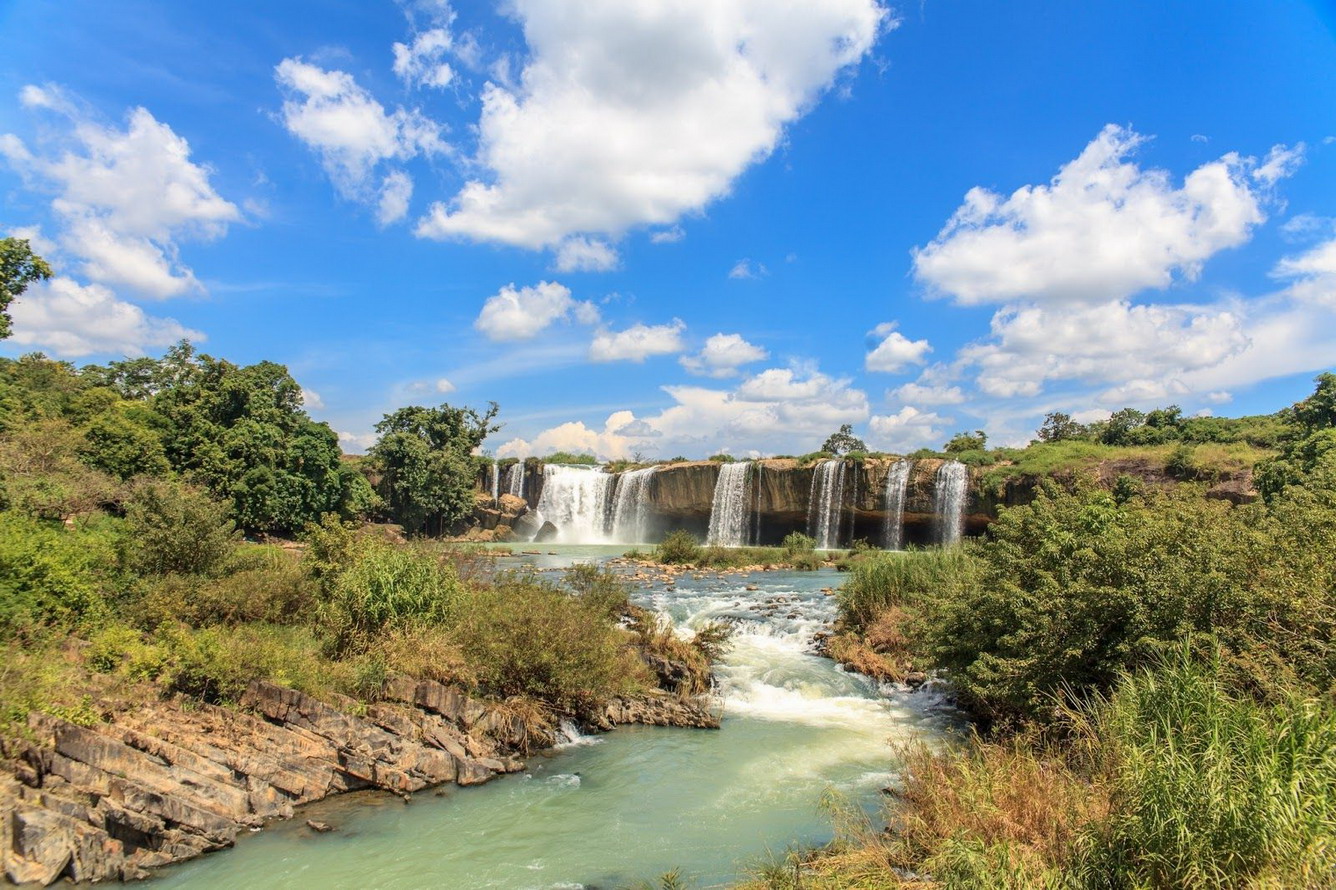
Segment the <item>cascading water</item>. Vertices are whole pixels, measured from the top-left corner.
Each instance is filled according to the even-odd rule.
[[[507,478],[507,488],[509,493],[522,499],[525,499],[525,463],[522,458],[509,468]]]
[[[751,461],[722,463],[713,494],[713,499],[707,535],[707,543],[711,545],[728,546],[746,546],[749,529],[750,485],[750,475]]]
[[[564,466],[548,464],[543,467],[543,486],[536,512],[540,528],[543,522],[551,522],[558,530],[556,540],[569,543],[607,543],[616,477],[597,467]]]
[[[947,545],[959,542],[963,533],[964,515],[968,477],[967,466],[957,461],[946,461],[938,470],[935,481],[934,508],[939,527],[939,543]]]
[[[886,515],[884,541],[884,545],[887,549],[898,550],[904,547],[904,534],[903,517],[907,486],[913,465],[913,461],[901,460],[893,464],[888,472],[885,489],[885,511]]]
[[[816,547],[823,549],[833,549],[839,546],[839,537],[844,495],[846,463],[841,459],[829,459],[821,462],[814,471],[809,497],[808,524],[808,535],[817,541]]]
[[[752,540],[757,546],[761,543],[762,495],[764,491],[763,483],[764,479],[764,464],[758,461],[754,466],[754,481],[753,485],[754,497],[752,511],[754,522],[754,527]]]
[[[491,493],[494,504],[499,504],[500,486],[500,475],[499,464],[494,460],[491,465]]]
[[[649,484],[657,466],[622,472],[617,478],[612,523],[612,534],[616,541],[626,543],[644,543],[647,538],[647,517],[649,502]]]

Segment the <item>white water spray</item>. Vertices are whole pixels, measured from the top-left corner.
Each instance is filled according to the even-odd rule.
[[[491,493],[494,504],[499,504],[500,486],[500,476],[499,465],[495,460],[491,464]]]
[[[968,476],[967,466],[957,461],[946,461],[938,470],[935,481],[934,508],[939,523],[939,543],[947,545],[959,542],[962,537]]]
[[[745,546],[747,542],[750,499],[750,461],[723,463],[715,486],[707,535],[707,544],[723,546]]]
[[[647,539],[647,526],[649,499],[649,485],[657,467],[650,467],[621,473],[617,478],[612,518],[612,534],[615,541],[626,543],[644,543]]]
[[[887,475],[885,491],[885,508],[886,518],[885,525],[884,546],[888,549],[896,550],[903,549],[904,543],[903,515],[908,482],[914,462],[907,460],[899,460],[891,466]]]
[[[536,512],[540,527],[543,522],[551,522],[558,529],[557,540],[568,543],[607,543],[613,495],[616,477],[597,467],[547,465],[543,467],[543,486]]]
[[[833,549],[839,546],[839,539],[844,493],[846,463],[841,459],[829,459],[821,462],[814,471],[809,498],[808,523],[808,534],[817,541],[816,546],[822,549]]]
[[[525,498],[525,463],[523,459],[520,459],[508,469],[507,478],[507,489],[510,494],[523,499]]]

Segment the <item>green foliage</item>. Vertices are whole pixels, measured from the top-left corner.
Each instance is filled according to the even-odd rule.
[[[684,530],[676,530],[667,534],[656,547],[654,553],[655,560],[660,563],[684,565],[693,564],[700,558],[701,548],[697,540],[691,533]]]
[[[591,563],[582,563],[570,567],[565,574],[566,585],[593,611],[604,616],[608,620],[616,621],[627,612],[630,606],[630,587],[618,574]]]
[[[599,464],[598,460],[593,454],[558,451],[544,458],[542,462],[553,464],[582,465],[594,466]]]
[[[935,548],[937,549],[894,552],[886,551],[871,553],[852,563],[848,579],[838,592],[841,615],[848,626],[857,631],[865,631],[883,614],[892,608],[921,609],[927,604],[956,595],[968,582],[974,567],[974,558],[966,548]]]
[[[33,253],[27,239],[8,237],[0,239],[0,339],[7,338],[11,332],[11,319],[8,311],[12,301],[22,295],[30,284],[36,281],[50,279],[53,274],[51,267],[39,256]]]
[[[389,518],[411,532],[438,534],[472,510],[478,466],[471,454],[489,434],[500,427],[491,423],[499,408],[493,402],[486,413],[480,414],[469,408],[454,408],[445,403],[438,408],[406,407],[387,415],[375,426],[380,438],[369,451],[373,465],[380,475],[377,492],[382,499]]]
[[[821,450],[834,456],[842,456],[854,452],[868,452],[868,447],[864,441],[853,435],[851,424],[843,424],[838,431],[829,436],[822,445]]]
[[[453,568],[437,554],[420,547],[395,546],[364,538],[358,545],[347,567],[338,573],[320,605],[319,616],[331,639],[332,651],[337,655],[366,650],[373,638],[389,629],[417,624],[446,625],[454,618],[461,593],[459,580]]]
[[[116,581],[117,541],[113,530],[95,527],[69,530],[14,512],[0,512],[0,636],[7,638],[44,628],[68,626],[81,621],[98,621],[107,614],[106,592]]]
[[[800,532],[795,531],[788,534],[783,540],[781,546],[785,556],[791,559],[796,556],[814,552],[816,545],[815,539]]]
[[[127,505],[126,512],[130,567],[144,575],[189,574],[211,574],[216,572],[231,554],[236,544],[237,536],[226,506],[199,489],[176,482],[148,480],[136,487]]]
[[[1056,442],[1060,441],[1085,438],[1089,433],[1086,426],[1072,419],[1071,415],[1061,412],[1051,412],[1045,416],[1043,423],[1037,432],[1038,440],[1042,442]]]
[[[455,638],[484,692],[500,697],[527,696],[541,701],[560,711],[588,714],[613,695],[630,693],[646,682],[645,669],[627,648],[625,635],[607,617],[605,604],[571,596],[554,587],[518,577],[501,579],[495,586],[473,590],[461,607]]]
[[[1084,887],[1304,887],[1324,885],[1336,871],[1336,758],[1336,715],[1329,705],[1291,696],[1268,708],[1228,692],[1218,672],[1183,656],[1154,671],[1145,671],[1124,681],[1108,702],[1097,709],[1090,728],[1101,769],[1109,774],[1112,808],[1107,820],[1090,825],[1071,867],[1073,884]]]
[[[738,459],[732,455],[725,453],[718,453],[720,454],[711,455],[708,459],[709,461],[719,463],[734,463]]]
[[[1311,476],[1336,465],[1336,374],[1325,373],[1316,378],[1317,385],[1314,394],[1281,413],[1289,428],[1281,439],[1281,454],[1258,465],[1256,483],[1258,489],[1268,501],[1277,498],[1287,486],[1301,485]]]
[[[983,430],[975,430],[973,434],[962,432],[957,434],[943,446],[943,450],[946,454],[957,455],[968,452],[981,452],[986,449],[987,435]]]

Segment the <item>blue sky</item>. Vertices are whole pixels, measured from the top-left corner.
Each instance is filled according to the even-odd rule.
[[[486,444],[501,456],[574,449],[610,456],[807,453],[845,421],[885,451],[939,445],[955,431],[983,427],[997,443],[1025,442],[1047,410],[1091,418],[1125,405],[1237,414],[1271,411],[1310,392],[1312,375],[1336,363],[1336,17],[1331,2],[1006,4],[941,0],[891,6],[871,0],[629,0],[466,2],[181,3],[0,0],[0,231],[29,237],[60,274],[14,305],[15,335],[0,350],[11,356],[38,349],[79,363],[160,351],[183,335],[232,361],[283,361],[308,391],[308,408],[360,451],[381,414],[408,403],[500,404],[505,428]]]

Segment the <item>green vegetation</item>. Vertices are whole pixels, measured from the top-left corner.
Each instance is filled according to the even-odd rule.
[[[36,281],[50,279],[54,272],[43,259],[32,252],[28,240],[10,237],[0,239],[0,339],[7,338],[11,332],[11,319],[8,310],[12,301],[22,295],[30,284]]]
[[[577,454],[561,451],[557,451],[545,458],[543,462],[554,464],[583,465],[595,466],[600,463],[596,457],[592,454],[584,453]]]
[[[702,546],[691,533],[684,530],[670,531],[648,556],[635,552],[626,554],[632,558],[647,558],[655,562],[667,565],[689,566],[701,569],[723,569],[756,566],[771,568],[786,567],[807,571],[817,570],[826,564],[826,559],[815,551],[815,541],[808,536],[795,532],[786,537],[781,547],[742,547]]]
[[[1111,492],[1074,472],[1044,482],[1031,504],[1003,510],[985,540],[952,550],[859,555],[840,594],[842,624],[830,651],[860,670],[898,680],[913,670],[941,672],[984,733],[953,752],[908,751],[904,786],[888,807],[889,834],[845,812],[836,843],[760,874],[754,886],[822,888],[933,887],[1093,888],[1329,886],[1336,859],[1336,587],[1336,451],[1323,448],[1336,430],[1336,376],[1323,375],[1313,396],[1265,423],[1240,423],[1232,442],[1195,443],[1186,435],[1146,445],[1165,431],[1192,429],[1174,412],[1116,416],[1094,442],[1074,437],[1069,417],[1049,416],[1043,442],[1025,451],[1031,465],[1106,454],[1114,448],[1162,448],[1176,477],[1208,481],[1221,461],[1248,459],[1264,440],[1280,451],[1260,468],[1266,500],[1240,507],[1204,498],[1192,483],[1165,491],[1117,479]]]
[[[834,456],[844,456],[853,452],[866,453],[868,448],[865,442],[853,435],[851,424],[843,424],[837,432],[828,437],[821,447],[821,451]]]

